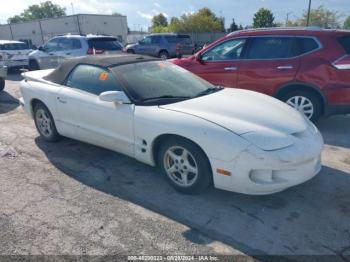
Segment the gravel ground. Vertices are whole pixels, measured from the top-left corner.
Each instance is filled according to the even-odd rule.
[[[120,254],[131,255],[218,254],[235,255],[244,253],[253,256],[266,255],[282,255],[294,260],[304,260],[308,257],[299,257],[294,255],[331,255],[332,260],[344,261],[350,254],[350,116],[337,116],[321,120],[318,124],[326,143],[322,156],[323,168],[318,176],[304,184],[270,196],[249,196],[212,189],[203,194],[195,196],[182,195],[174,191],[155,169],[120,154],[69,139],[63,139],[57,143],[47,143],[40,139],[35,129],[33,121],[29,119],[18,105],[20,75],[12,74],[6,82],[6,89],[0,95],[0,255],[109,255]]]

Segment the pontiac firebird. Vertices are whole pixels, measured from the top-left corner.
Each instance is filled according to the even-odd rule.
[[[43,139],[47,141],[56,141],[63,136],[86,142],[125,154],[147,164],[159,167],[166,178],[175,189],[185,193],[198,193],[204,190],[211,184],[220,189],[247,194],[270,194],[304,182],[315,176],[321,169],[320,157],[323,144],[322,136],[314,125],[301,114],[289,106],[271,97],[251,91],[216,87],[185,70],[171,63],[144,56],[129,55],[80,57],[68,60],[56,69],[28,72],[23,74],[24,79],[21,83],[21,104],[26,112],[33,118],[37,129]]]

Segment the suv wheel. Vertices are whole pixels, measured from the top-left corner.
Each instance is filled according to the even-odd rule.
[[[208,159],[202,150],[195,144],[185,139],[179,138],[171,138],[162,143],[158,152],[158,164],[162,172],[173,187],[177,190],[183,193],[192,194],[199,193],[205,190],[210,185],[212,178],[211,168]]]
[[[292,91],[283,96],[281,100],[285,102],[292,107],[302,113],[308,118],[312,121],[315,122],[318,120],[321,115],[322,111],[322,106],[318,98],[313,94],[309,92],[305,91]]]
[[[161,60],[165,60],[169,59],[169,55],[167,51],[164,50],[159,53],[159,58],[163,59]]]
[[[5,84],[5,80],[2,78],[0,78],[0,91],[4,90]]]
[[[29,70],[31,71],[40,70],[40,68],[38,62],[34,60],[30,60],[29,63]]]

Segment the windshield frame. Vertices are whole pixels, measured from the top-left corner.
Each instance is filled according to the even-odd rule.
[[[131,64],[126,64],[124,65],[120,65],[108,68],[120,83],[121,83],[126,94],[129,98],[132,103],[136,105],[146,106],[157,105],[162,105],[174,103],[192,99],[211,94],[218,91],[222,90],[223,88],[217,87],[214,85],[194,74],[189,72],[193,78],[203,82],[208,85],[207,90],[203,90],[196,95],[192,96],[182,96],[166,97],[162,96],[158,97],[152,97],[140,99],[135,96],[135,89],[129,85],[128,80],[127,82],[123,76],[123,73],[121,73],[120,68]],[[157,63],[161,62],[162,63],[167,63],[171,66],[178,66],[169,62],[158,60],[157,61],[132,63],[133,64],[138,64]],[[181,68],[182,70],[186,69]]]

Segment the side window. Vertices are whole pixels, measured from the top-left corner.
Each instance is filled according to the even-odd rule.
[[[203,54],[202,59],[204,61],[226,61],[239,59],[241,56],[242,51],[246,41],[246,39],[232,39],[218,44],[208,51]]]
[[[145,37],[142,41],[144,45],[148,45],[152,43],[152,41],[151,37]]]
[[[80,40],[71,38],[61,38],[59,42],[59,49],[62,50],[70,50],[77,49],[81,48],[81,45]]]
[[[56,38],[54,39],[53,39],[49,41],[45,44],[45,48],[47,52],[51,52],[58,51],[59,49],[59,42],[60,38]]]
[[[177,37],[175,36],[165,36],[166,41],[169,43],[177,43],[178,41]]]
[[[123,91],[120,84],[109,71],[99,67],[88,65],[79,65],[74,69],[73,69],[68,78],[66,84],[66,86],[82,90],[88,92],[92,94],[99,95],[106,91]]]
[[[319,48],[319,44],[312,38],[301,37],[297,37],[296,36],[295,41],[294,55],[301,55],[312,51]]]
[[[246,58],[249,59],[275,59],[288,58],[293,56],[291,51],[293,43],[294,37],[256,37],[258,38],[253,38],[249,47]]]
[[[152,40],[151,43],[154,44],[159,44],[161,41],[161,36],[152,36]]]

